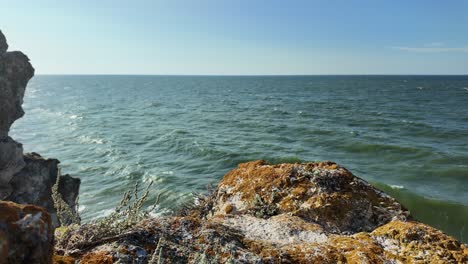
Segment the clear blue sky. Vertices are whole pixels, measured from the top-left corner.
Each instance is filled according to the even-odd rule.
[[[25,52],[30,58],[38,74],[262,74],[468,74],[468,0],[364,0],[360,1],[342,0],[305,1],[293,0],[174,0],[156,1],[84,0],[76,1],[56,0],[0,0],[0,28],[7,37],[11,48]]]

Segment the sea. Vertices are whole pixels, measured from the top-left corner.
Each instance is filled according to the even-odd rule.
[[[157,208],[159,214],[171,213],[192,202],[197,195],[207,193],[227,172],[243,162],[262,159],[275,163],[332,160],[349,169],[354,174],[394,197],[408,209],[416,219],[436,227],[466,243],[468,236],[468,76],[163,76],[111,75],[37,75],[29,82],[24,99],[25,116],[14,124],[10,135],[23,144],[26,152],[36,152],[47,158],[59,158],[63,172],[81,178],[79,209],[83,222],[93,221],[111,213],[127,190],[132,190],[137,182],[142,190],[151,182],[148,206],[160,195],[160,202]]]

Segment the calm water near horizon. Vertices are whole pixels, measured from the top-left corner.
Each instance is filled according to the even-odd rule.
[[[171,212],[193,198],[193,192],[205,193],[207,184],[216,184],[225,173],[244,161],[264,159],[274,163],[325,160],[335,161],[399,200],[419,220],[439,228],[468,243],[468,76],[214,76],[51,76],[35,76],[28,85],[23,105],[26,115],[15,123],[10,135],[24,145],[25,151],[59,159],[62,165],[62,171],[81,178],[80,209],[83,220],[90,221],[109,213],[116,205],[125,191],[131,188],[137,181],[143,184],[154,180],[151,196],[152,200],[161,192],[160,211]]]

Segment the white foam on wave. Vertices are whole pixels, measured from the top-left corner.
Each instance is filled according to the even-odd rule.
[[[85,135],[87,136],[81,136],[79,137],[79,141],[80,143],[91,144],[96,144],[100,145],[105,143],[105,140],[100,138],[95,138]]]
[[[143,176],[142,177],[143,182],[147,183],[151,182],[155,183],[159,183],[163,182],[165,177],[163,176],[162,177],[158,175],[171,175],[173,174],[166,174],[163,172],[155,173],[145,172]]]
[[[75,119],[81,119],[83,118],[77,115],[70,115],[69,118],[74,120]]]
[[[405,187],[401,185],[388,185],[393,189],[404,189]]]
[[[79,213],[82,213],[86,208],[86,206],[84,205],[79,205],[78,210]]]

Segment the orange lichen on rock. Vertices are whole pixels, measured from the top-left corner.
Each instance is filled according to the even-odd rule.
[[[441,232],[422,223],[412,222],[408,211],[392,198],[333,162],[324,162],[269,165],[263,160],[241,164],[225,176],[211,195],[199,199],[196,206],[179,216],[167,216],[145,221],[126,232],[124,237],[89,248],[86,252],[110,252],[103,254],[89,253],[81,258],[81,262],[91,260],[128,262],[161,258],[166,263],[354,263],[468,263],[468,254],[466,246]],[[74,252],[75,244],[62,240],[63,253]]]
[[[404,262],[417,263],[424,263],[428,262],[435,263],[468,263],[468,248],[452,237],[436,229],[422,223],[414,222],[393,221],[374,230],[371,234],[382,246],[387,252],[387,256],[392,256]]]
[[[383,250],[378,243],[371,238],[367,233],[359,233],[352,236],[332,236],[330,239],[330,244],[334,246],[339,252],[341,252],[346,259],[346,263],[352,264],[369,263],[373,263],[377,264],[381,263],[385,263],[386,259],[383,254]]]
[[[287,181],[291,165],[289,164],[285,166],[277,165],[279,166],[269,166],[264,160],[240,164],[236,170],[233,170],[227,173],[219,184],[218,188],[225,186],[232,189],[231,192],[241,194],[242,198],[248,200],[252,200],[255,194],[260,194],[263,198],[264,190],[270,190],[274,188],[281,188],[288,185],[288,181]]]
[[[52,259],[53,243],[53,229],[51,219],[48,213],[43,208],[31,205],[23,205],[10,202],[0,201],[0,256],[5,263],[51,263]]]
[[[76,259],[70,256],[53,255],[53,264],[75,264]]]
[[[235,169],[227,173],[217,187],[213,214],[223,214],[226,204],[232,205],[239,213],[250,211],[263,217],[269,217],[276,214],[289,213],[300,216],[307,220],[317,222],[334,233],[349,232],[372,231],[375,227],[387,223],[393,218],[406,219],[409,213],[395,200],[353,175],[347,170],[332,162],[324,162],[269,165],[263,160],[241,164]]]
[[[110,264],[114,263],[113,260],[112,256],[109,255],[109,252],[97,251],[99,252],[92,252],[88,253],[81,258],[80,263],[87,264]]]

